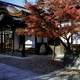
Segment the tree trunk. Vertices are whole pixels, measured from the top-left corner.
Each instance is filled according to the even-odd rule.
[[[69,39],[67,39],[67,43],[65,43],[60,39],[61,42],[65,49],[63,61],[63,65],[68,67],[69,66],[73,66],[74,65],[73,60],[74,62],[74,56],[75,58],[73,51],[71,47],[71,44],[69,43]]]
[[[52,60],[54,60],[55,56],[55,46],[53,45],[49,45],[50,49],[51,47],[52,53]]]
[[[69,47],[65,49],[65,53],[63,61],[64,66],[68,66],[66,67],[70,66],[73,66],[74,64],[74,56],[75,58],[73,51],[69,48],[71,47]]]

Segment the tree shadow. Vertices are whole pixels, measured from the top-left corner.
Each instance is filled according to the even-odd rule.
[[[37,56],[28,58],[27,57],[22,59],[9,57],[4,58],[6,57],[2,58],[0,58],[0,63],[6,64],[10,66],[16,67],[27,71],[28,70],[29,70],[35,73],[42,74],[47,74],[51,72],[53,72],[57,70],[59,70],[63,68],[62,65],[62,63],[57,61],[52,62],[51,59],[51,57],[48,57],[44,55],[44,57],[42,54],[41,56]]]

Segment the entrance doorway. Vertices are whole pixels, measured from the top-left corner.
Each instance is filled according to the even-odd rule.
[[[6,31],[0,31],[0,52],[13,51],[14,47],[14,42],[13,31],[9,30],[4,30]]]

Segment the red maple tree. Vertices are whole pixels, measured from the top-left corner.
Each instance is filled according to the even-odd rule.
[[[80,31],[75,28],[79,28],[80,26],[80,25],[76,23],[80,21],[80,1],[78,0],[40,0],[36,5],[32,5],[29,3],[25,5],[26,9],[30,10],[30,15],[25,17],[25,21],[27,25],[27,26],[24,31],[24,34],[22,35],[32,35],[44,37],[53,38],[59,38],[61,42],[65,48],[67,52],[67,53],[71,53],[72,51],[71,46],[72,42],[70,42],[71,37],[74,33]],[[68,43],[64,43],[64,41],[60,38],[63,37],[67,42]],[[69,23],[65,25],[66,22],[67,22]],[[62,25],[62,24],[64,24],[63,28]],[[70,34],[69,35],[69,36],[66,35]],[[70,26],[69,24],[70,22]]]

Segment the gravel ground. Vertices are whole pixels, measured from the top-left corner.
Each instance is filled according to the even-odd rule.
[[[24,57],[26,58],[18,57],[8,57],[10,56],[2,57],[0,59],[0,63],[2,63],[12,66],[22,69],[27,70],[27,69],[32,71],[36,73],[42,74],[46,74],[54,71],[58,69],[61,69],[61,66],[56,66],[59,64],[55,64],[55,65],[50,63],[51,59],[51,57],[46,55],[42,56],[44,55],[32,55],[34,56]]]
[[[24,78],[24,79],[23,78],[19,79],[20,80],[76,80],[80,80],[80,75],[79,77],[80,73],[78,70],[78,72],[74,71],[68,71],[63,68],[61,62],[57,61],[53,62],[53,65],[51,62],[51,56],[43,55],[33,55],[28,57],[22,58],[23,57],[6,56],[7,55],[3,56],[5,55],[0,55],[0,64],[3,64],[3,66],[7,66],[8,67],[4,68],[3,72],[7,70],[6,69],[9,71],[8,69],[13,69],[12,73],[14,70],[15,74],[16,72],[20,72],[20,70],[23,71],[25,71],[20,73]],[[35,77],[30,78],[28,77],[32,77],[29,75],[33,75]],[[13,80],[18,80],[16,77],[16,79],[10,79]],[[11,80],[9,79],[3,79],[6,80]],[[23,72],[25,76],[22,75]],[[20,75],[17,75],[18,78]],[[25,73],[28,72],[30,73]],[[1,70],[1,66],[0,68]]]

